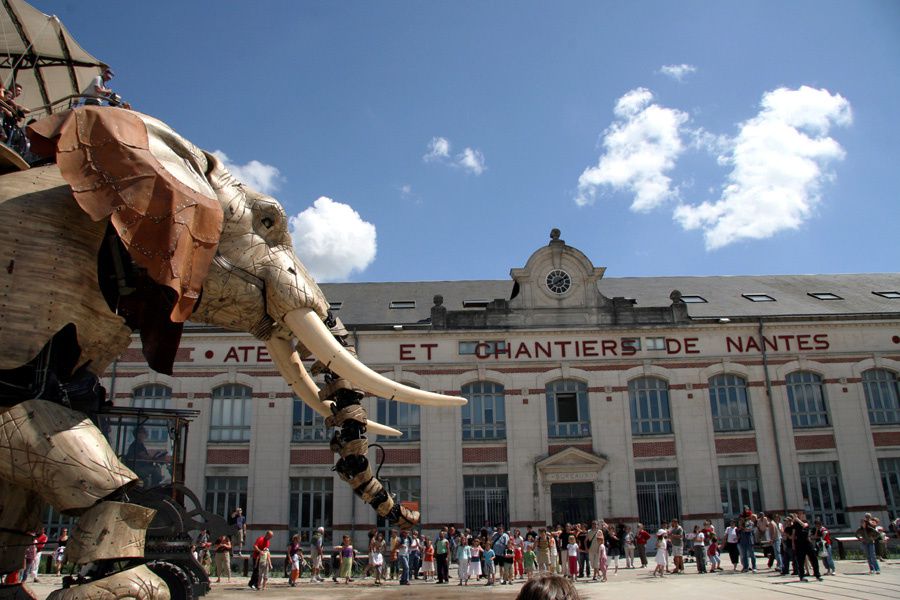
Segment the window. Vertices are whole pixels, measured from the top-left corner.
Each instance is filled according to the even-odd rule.
[[[463,385],[461,393],[469,402],[461,408],[462,418],[462,440],[502,439],[506,438],[505,415],[505,399],[503,386],[492,382],[482,381]]]
[[[824,427],[828,426],[829,422],[822,379],[819,375],[811,372],[793,372],[786,377],[786,385],[791,414],[793,428],[805,428]]]
[[[886,501],[887,505],[887,509],[891,519],[895,519],[900,516],[900,458],[895,457],[879,459],[879,468]]]
[[[309,543],[318,527],[323,527],[325,531],[326,548],[331,535],[332,523],[333,489],[333,479],[329,477],[311,477],[305,478],[291,477],[289,485],[289,525],[291,532],[299,533],[303,543]]]
[[[571,380],[558,380],[547,385],[545,389],[547,410],[548,434],[550,438],[581,437],[587,437],[591,436],[587,387],[585,383]]]
[[[665,337],[649,337],[644,339],[646,342],[645,346],[646,350],[665,350]]]
[[[900,423],[900,387],[898,381],[897,374],[883,369],[873,369],[863,372],[862,379],[868,410],[870,424],[875,425]]]
[[[631,417],[632,435],[658,434],[671,433],[672,429],[670,411],[668,385],[666,381],[653,377],[642,377],[630,381],[628,385]]]
[[[506,474],[497,474],[495,475],[464,475],[464,484],[465,526],[473,530],[477,531],[486,526],[500,524],[508,525],[509,521],[508,490],[508,478]]]
[[[377,422],[394,428],[402,432],[403,436],[400,438],[384,436],[378,436],[379,440],[384,441],[405,442],[416,441],[420,440],[420,406],[379,398],[377,398]]]
[[[739,465],[737,466],[725,466],[719,467],[719,472],[722,508],[723,514],[726,521],[731,518],[737,518],[745,505],[757,510],[763,506],[760,490],[760,483],[757,465]]]
[[[168,386],[157,384],[150,384],[138,387],[133,390],[132,407],[145,409],[149,410],[154,409],[162,410],[170,408],[172,391]],[[168,441],[169,437],[168,426],[164,423],[154,424],[149,421],[143,424],[148,434],[147,442],[161,442]]]
[[[46,530],[46,534],[49,540],[57,540],[63,528],[68,529],[71,536],[78,517],[65,515],[58,512],[51,506],[47,506],[43,515],[43,524]]]
[[[709,392],[714,429],[718,432],[729,431],[740,431],[752,429],[752,423],[749,406],[746,380],[738,375],[728,374],[720,374],[709,379]]]
[[[238,384],[227,384],[215,388],[212,393],[212,401],[210,435],[210,441],[238,442],[246,442],[250,440],[252,407],[252,391],[249,387]]]
[[[748,293],[746,294],[742,294],[743,297],[753,302],[773,302],[777,300],[768,294],[760,293]]]
[[[680,518],[680,505],[677,474],[676,469],[649,469],[635,471],[638,508],[640,521],[648,531],[670,522],[673,518]]]
[[[459,341],[458,350],[459,355],[477,355],[483,357],[507,353],[507,342],[502,341]]]
[[[224,476],[208,477],[206,479],[206,490],[205,509],[226,519],[237,507],[241,507],[245,515],[247,515],[247,477]]]
[[[464,300],[462,304],[464,308],[486,308],[490,302],[489,300],[475,299],[477,300]]]
[[[873,291],[872,293],[879,296],[889,299],[900,299],[900,292],[896,291]]]
[[[836,462],[809,462],[800,464],[801,490],[803,494],[805,508],[808,519],[820,518],[826,527],[844,526],[847,524],[837,466]]]
[[[294,443],[313,442],[319,442],[326,441],[330,439],[329,431],[325,424],[325,418],[319,414],[309,406],[295,397],[293,401],[293,416],[292,437],[291,441]]]
[[[411,300],[396,300],[390,302],[389,309],[416,309],[416,302]]]
[[[815,293],[808,293],[808,295],[816,299],[821,300],[842,300],[843,298],[833,293],[825,292],[817,292]]]
[[[681,300],[686,303],[706,303],[708,302],[704,297],[697,295],[682,295]]]
[[[410,502],[420,503],[421,499],[421,488],[420,477],[416,476],[398,476],[396,477],[382,477],[381,481],[394,497],[395,503]],[[381,517],[377,517],[377,527],[384,535],[386,540],[390,541],[389,535],[390,525],[387,520]]]

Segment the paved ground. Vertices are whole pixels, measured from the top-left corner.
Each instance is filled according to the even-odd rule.
[[[869,576],[865,562],[846,560],[837,563],[838,575],[825,577],[823,582],[809,581],[801,584],[796,577],[780,577],[770,572],[744,574],[727,572],[698,576],[688,564],[688,574],[657,579],[652,577],[649,570],[621,570],[606,583],[579,582],[577,586],[582,600],[601,599],[659,598],[663,593],[667,598],[687,597],[724,600],[746,600],[803,598],[808,599],[854,599],[875,600],[900,599],[900,560],[882,563],[882,576]],[[520,585],[487,587],[482,584],[460,588],[453,579],[450,585],[437,585],[416,580],[409,587],[390,582],[382,587],[373,586],[371,579],[356,581],[348,585],[337,585],[331,582],[313,585],[306,580],[297,588],[290,588],[282,577],[273,579],[268,590],[254,593],[245,587],[246,579],[240,578],[231,583],[214,584],[212,593],[204,600],[236,600],[252,595],[270,600],[290,600],[308,598],[341,600],[351,598],[358,600],[421,598],[432,600],[483,597],[498,600],[515,598]],[[31,588],[41,600],[58,586],[59,578],[44,576],[39,584],[31,584]]]

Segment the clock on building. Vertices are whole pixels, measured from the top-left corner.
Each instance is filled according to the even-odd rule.
[[[554,293],[560,295],[565,293],[571,288],[571,277],[566,271],[559,269],[554,269],[547,275],[546,284],[549,290]]]

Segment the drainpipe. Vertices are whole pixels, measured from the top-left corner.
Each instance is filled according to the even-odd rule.
[[[114,404],[115,392],[116,376],[118,357],[114,361],[111,368],[110,384],[110,388],[109,393],[107,398],[109,402]]]
[[[355,541],[356,503],[356,495],[351,493],[351,520],[350,537],[351,541]],[[356,350],[358,357],[359,355],[359,338],[357,329],[355,327],[352,331],[353,337],[353,345]]]
[[[784,469],[781,453],[780,440],[775,415],[775,408],[773,396],[766,349],[763,333],[764,329],[764,323],[761,317],[758,320],[758,326],[759,344],[761,351],[764,374],[766,394],[769,402],[770,416],[777,458],[776,459],[779,474],[783,507],[785,512],[789,509],[787,498]]]

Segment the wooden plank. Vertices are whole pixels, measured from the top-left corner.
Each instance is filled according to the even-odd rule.
[[[0,144],[0,174],[22,171],[29,169],[28,163],[16,152],[4,144]]]

